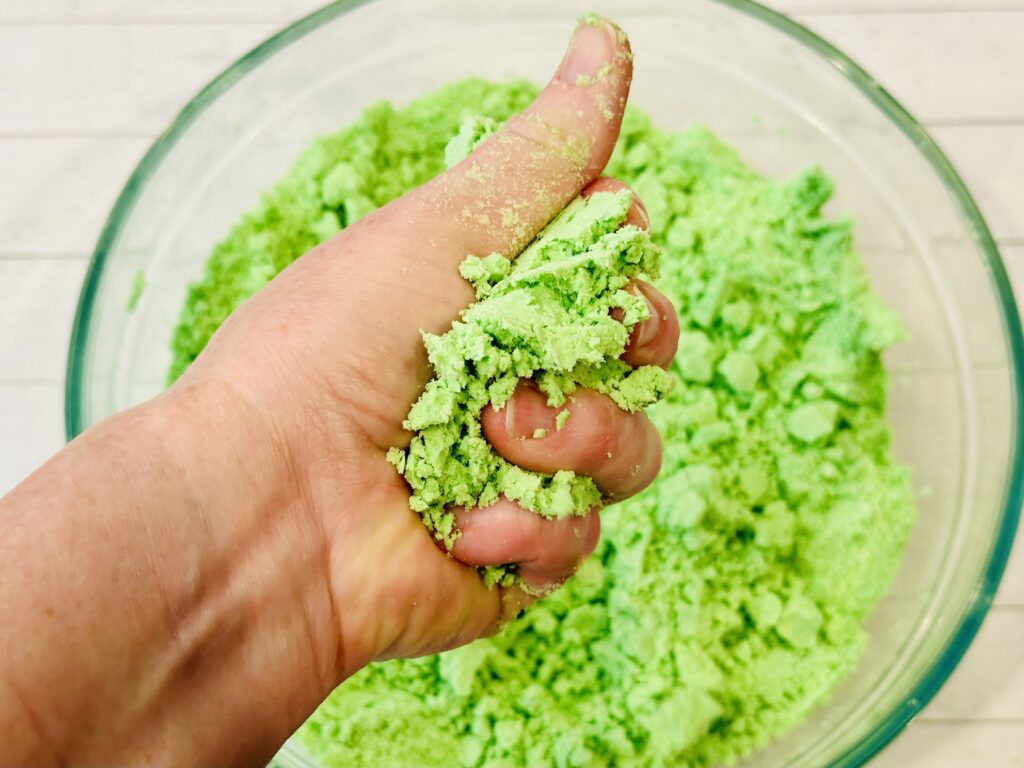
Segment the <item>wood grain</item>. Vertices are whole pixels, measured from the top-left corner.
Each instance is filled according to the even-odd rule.
[[[1024,720],[1024,606],[993,608],[964,658],[933,702],[920,717],[924,721],[967,721]]]
[[[1024,11],[985,12],[828,15],[797,17],[861,64],[919,119],[929,123],[978,123],[1024,121],[1024,66]]]
[[[1024,764],[1024,721],[1007,721],[973,722],[969,721],[935,722],[916,720],[882,753],[871,764],[872,768],[1021,768]]]
[[[86,267],[86,260],[56,259],[0,259],[0,328],[11,330],[0,335],[0,383],[27,383],[35,382],[58,385],[63,382],[67,355],[66,350],[75,308]]]
[[[3,447],[0,463],[0,493],[5,493],[53,454],[63,443],[63,384],[29,382],[21,385],[7,384],[0,385],[0,431]]]
[[[903,13],[929,14],[947,12],[956,12],[983,13],[1004,10],[1017,10],[1024,9],[1024,0],[771,0],[764,3],[778,11],[789,14],[804,14],[827,15],[858,13],[877,15]]]
[[[114,135],[150,136],[162,130],[187,101],[213,77],[277,29],[277,25],[253,24],[182,26],[118,24],[0,25],[0,122],[0,136],[79,136]]]
[[[972,125],[935,127],[930,131],[959,172],[978,203],[994,236],[1005,243],[1024,241],[1024,123],[1017,125]]]
[[[173,3],[140,2],[136,0],[47,0],[47,2],[10,2],[0,5],[0,22],[19,23],[61,22],[94,23],[113,22],[118,23],[141,21],[157,23],[190,23],[216,21],[254,21],[287,22],[307,14],[326,4],[323,0],[179,0]],[[977,13],[998,10],[1024,9],[1024,0],[776,0],[764,3],[784,13],[829,15],[837,13],[926,13],[960,11]]]
[[[0,255],[77,255],[83,258],[91,251],[102,226],[118,194],[150,142],[146,139],[83,139],[24,138],[0,140],[0,236]]]
[[[254,21],[284,23],[305,15],[326,4],[325,0],[177,0],[173,2],[141,2],[137,0],[47,0],[43,2],[8,1],[0,5],[0,22],[25,24],[30,23],[135,23],[140,22],[166,24],[171,23],[207,23],[213,21]]]

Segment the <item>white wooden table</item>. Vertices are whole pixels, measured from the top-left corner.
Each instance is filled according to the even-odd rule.
[[[136,161],[187,99],[225,66],[285,24],[321,4],[317,0],[0,0],[0,494],[62,445],[63,379],[69,329],[86,262],[105,216]],[[863,64],[928,127],[964,176],[998,240],[1019,297],[1024,298],[1024,0],[771,0],[770,5],[793,15]],[[981,633],[946,687],[915,722],[872,765],[881,768],[1024,767],[1024,539],[1020,535],[1009,569]]]

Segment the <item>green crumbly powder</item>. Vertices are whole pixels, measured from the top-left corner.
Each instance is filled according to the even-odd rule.
[[[624,224],[633,196],[624,189],[616,193],[602,192],[573,201],[513,262],[500,253],[466,258],[459,272],[476,287],[477,300],[444,335],[423,334],[434,376],[409,412],[403,427],[415,433],[408,449],[391,449],[387,458],[404,475],[412,490],[410,504],[437,538],[450,547],[457,536],[452,507],[488,507],[502,495],[551,518],[582,515],[602,504],[601,492],[591,479],[566,470],[548,476],[519,468],[498,455],[483,436],[480,415],[485,406],[503,407],[521,379],[533,378],[552,406],[562,406],[579,384],[605,394],[624,410],[635,411],[655,403],[671,388],[675,378],[654,365],[632,369],[620,360],[634,325],[649,316],[645,300],[624,290],[632,278],[656,278],[660,253],[646,231]],[[514,576],[508,566],[484,568],[487,583],[512,584]],[[623,321],[612,318],[611,309],[621,309]]]
[[[900,558],[914,511],[907,473],[891,456],[884,414],[886,383],[879,352],[899,336],[899,324],[871,292],[852,246],[849,223],[821,217],[831,184],[816,168],[783,182],[762,179],[703,128],[663,134],[637,111],[629,111],[608,173],[634,186],[650,213],[652,239],[663,249],[659,287],[676,304],[683,333],[672,372],[678,383],[666,400],[648,410],[665,440],[664,470],[648,491],[602,512],[602,540],[575,578],[494,637],[436,657],[373,664],[340,687],[297,734],[316,760],[327,766],[707,766],[741,757],[802,720],[853,670],[864,643],[862,620],[883,593]],[[174,376],[189,363],[230,310],[303,251],[345,224],[443,170],[445,148],[474,114],[501,122],[529,102],[536,90],[524,83],[497,85],[471,80],[446,87],[401,109],[377,104],[348,129],[316,143],[289,174],[214,252],[202,281],[193,287],[174,341]]]

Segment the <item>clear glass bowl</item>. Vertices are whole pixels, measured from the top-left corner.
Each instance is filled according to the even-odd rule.
[[[893,738],[935,693],[964,653],[990,604],[1010,549],[1021,501],[1020,399],[1024,344],[1010,287],[988,229],[958,176],[926,133],[869,75],[824,41],[786,19],[745,0],[560,0],[522,0],[481,3],[470,0],[347,0],[327,7],[279,34],[233,66],[196,97],[145,157],[124,190],[99,241],[83,290],[72,339],[66,390],[66,423],[69,438],[99,419],[162,391],[170,358],[168,344],[189,282],[199,277],[210,248],[284,171],[313,137],[347,125],[367,104],[384,97],[401,102],[466,75],[547,79],[577,15],[593,9],[616,19],[630,33],[637,56],[633,101],[668,129],[703,121],[765,174],[785,175],[817,162],[835,179],[837,192],[829,211],[853,216],[856,240],[877,292],[902,316],[911,336],[886,356],[891,375],[890,415],[898,457],[912,466],[920,513],[896,581],[867,622],[871,640],[857,670],[809,720],[742,763],[760,768],[861,765]],[[312,765],[291,743],[275,759],[283,766]],[[127,308],[140,269],[147,287],[134,311]]]

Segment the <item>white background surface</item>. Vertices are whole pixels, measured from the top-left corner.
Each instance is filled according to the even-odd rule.
[[[87,260],[105,216],[136,161],[191,95],[239,56],[290,21],[319,6],[317,0],[0,0],[0,494],[8,489],[63,443],[63,376],[71,319]],[[927,126],[965,178],[997,238],[1019,297],[1024,297],[1024,0],[772,0],[769,4],[816,30],[872,73]],[[1024,768],[1024,538],[1019,536],[1009,570],[979,636],[951,680],[917,720],[872,764],[873,768]]]

